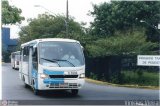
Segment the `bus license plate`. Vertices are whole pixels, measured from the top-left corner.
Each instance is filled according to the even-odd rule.
[[[68,87],[68,84],[66,83],[62,84],[59,84],[60,87]]]
[[[77,72],[75,71],[70,71],[72,72],[68,72],[68,75],[77,75]]]

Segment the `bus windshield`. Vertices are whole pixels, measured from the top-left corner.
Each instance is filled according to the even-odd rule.
[[[45,66],[52,67],[76,67],[84,65],[84,57],[80,44],[79,44],[75,42],[68,42],[52,41],[47,41],[45,42],[40,42],[39,45],[39,60],[40,64]]]

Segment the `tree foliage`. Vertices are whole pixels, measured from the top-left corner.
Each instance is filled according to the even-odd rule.
[[[75,22],[73,18],[69,18],[68,27],[69,25],[69,36],[66,36],[66,25],[64,19],[65,21],[65,17],[60,15],[58,16],[48,15],[50,14],[44,13],[46,14],[41,14],[37,17],[39,18],[29,19],[28,22],[29,20],[29,25],[22,27],[21,26],[21,31],[19,33],[21,42],[26,42],[34,39],[43,38],[47,38],[62,37],[71,38],[74,33],[76,33],[81,35],[85,34],[84,33],[82,26],[79,23]]]
[[[2,0],[2,24],[6,24],[4,25],[9,24],[14,24],[18,22],[19,23],[21,23],[22,20],[24,20],[24,17],[20,16],[22,12],[21,9],[18,8],[14,6],[10,6],[7,0]]]
[[[130,55],[147,54],[154,54],[153,50],[158,47],[158,45],[157,43],[153,43],[149,41],[146,41],[146,36],[144,35],[144,31],[138,31],[134,30],[136,31],[125,33],[119,33],[119,34],[109,38],[108,37],[101,39],[99,39],[93,42],[93,43],[86,46],[88,54],[92,57],[102,57],[109,56],[122,55],[120,56]]]
[[[158,1],[129,1],[131,2],[125,1],[112,1],[109,3],[103,3],[99,5],[94,5],[93,8],[94,9],[91,13],[91,15],[95,17],[94,21],[92,24],[91,28],[92,30],[92,34],[102,36],[110,36],[114,35],[114,32],[118,30],[125,31],[126,31],[129,29],[134,29],[134,27],[145,27],[147,32],[148,37],[149,39],[155,41],[157,38],[158,40],[158,33],[156,32],[156,28],[154,28],[154,26],[157,26],[160,21],[160,2]],[[148,26],[146,23],[140,23],[140,20],[143,20],[149,24]],[[152,25],[153,27],[151,27]]]

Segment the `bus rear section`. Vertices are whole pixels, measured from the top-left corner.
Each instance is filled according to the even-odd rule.
[[[15,52],[11,53],[11,65],[13,69],[19,69],[20,59],[20,51]]]
[[[41,91],[46,90],[54,90],[58,89],[63,90],[71,90],[72,94],[76,95],[78,92],[83,86],[85,82],[85,62],[82,47],[78,41],[69,39],[57,39],[51,38],[53,39],[45,39],[35,40],[31,42],[22,45],[21,54],[21,65],[20,76],[24,83],[32,87],[35,94],[37,94]]]

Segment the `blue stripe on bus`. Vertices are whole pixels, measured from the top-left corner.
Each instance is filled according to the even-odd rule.
[[[33,69],[32,70],[32,77],[37,78],[37,70]]]
[[[46,78],[48,79],[44,79],[43,82],[46,84],[55,84],[64,83],[64,79],[62,78],[58,78],[54,79]]]
[[[36,79],[33,81],[35,81],[33,86],[34,86],[35,89],[38,89],[38,74],[37,70],[33,68],[32,71],[32,78]]]
[[[54,78],[46,78],[48,79],[44,79],[43,82],[46,84],[53,84],[64,83],[64,78],[58,78],[52,79]],[[64,71],[52,71],[54,70],[50,71],[52,70],[45,70],[47,69],[43,70],[43,73],[47,75],[64,75]]]
[[[64,71],[56,71],[44,70],[43,73],[49,75],[64,75]]]

